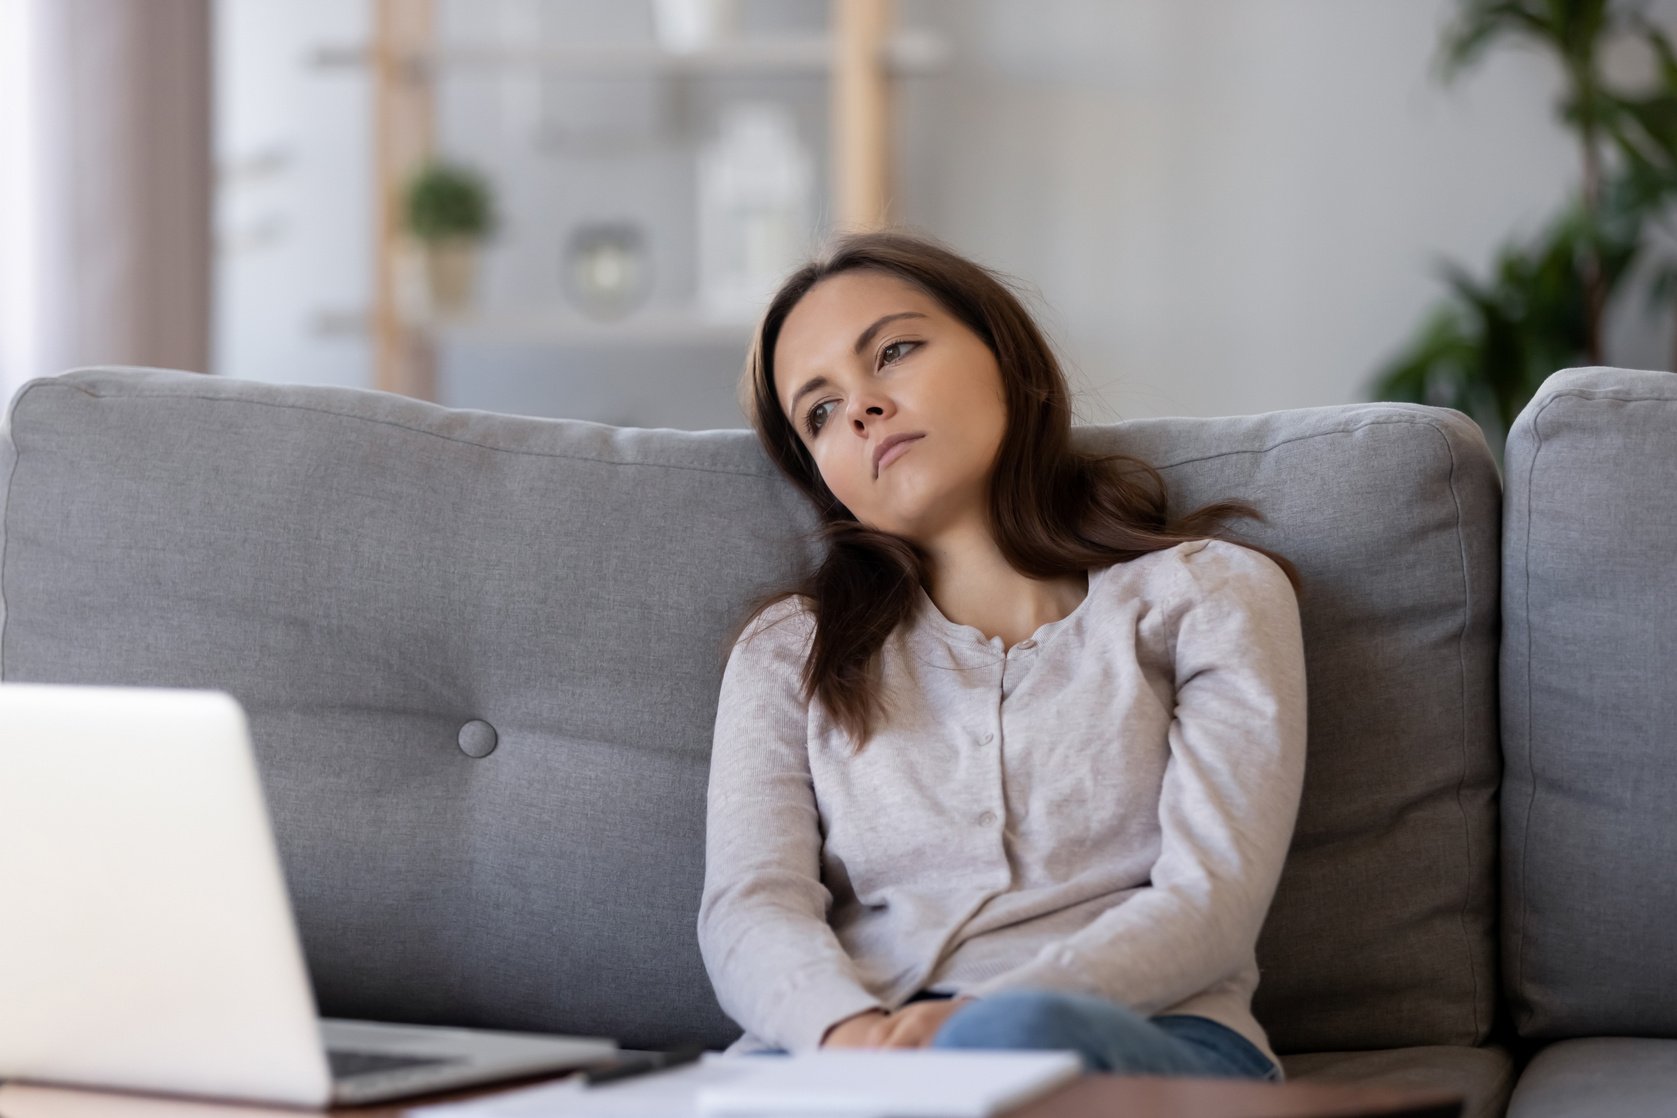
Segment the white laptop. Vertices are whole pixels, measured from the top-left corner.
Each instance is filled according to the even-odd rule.
[[[242,708],[220,691],[0,683],[0,1078],[309,1106],[372,1102],[501,1079],[613,1062],[618,1052],[614,1040],[318,1019]]]

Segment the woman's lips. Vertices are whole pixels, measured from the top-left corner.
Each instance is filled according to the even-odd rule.
[[[908,448],[922,436],[914,436],[893,445],[881,456],[878,467],[881,472],[898,457],[905,453]]]

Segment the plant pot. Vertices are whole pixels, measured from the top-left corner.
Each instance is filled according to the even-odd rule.
[[[433,312],[452,314],[466,311],[471,305],[476,274],[478,245],[472,238],[456,237],[429,242],[425,246],[424,257],[429,299]]]

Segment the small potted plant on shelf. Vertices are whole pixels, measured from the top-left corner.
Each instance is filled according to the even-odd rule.
[[[404,211],[406,230],[422,249],[430,310],[451,313],[462,311],[470,304],[475,278],[479,245],[495,228],[490,189],[484,178],[469,167],[435,160],[417,169],[406,184]]]

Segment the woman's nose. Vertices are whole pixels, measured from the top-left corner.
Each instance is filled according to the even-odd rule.
[[[851,419],[859,427],[865,426],[867,417],[875,419],[885,417],[892,409],[891,402],[882,395],[870,393],[857,396],[851,403]]]

